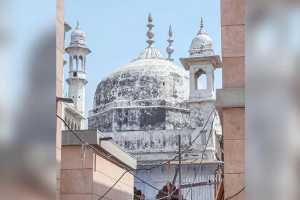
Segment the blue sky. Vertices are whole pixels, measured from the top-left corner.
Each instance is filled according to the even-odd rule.
[[[3,67],[5,76],[3,76],[4,81],[9,83],[10,87],[4,87],[5,91],[8,95],[3,95],[6,100],[14,103],[7,105],[19,105],[20,97],[27,87],[31,77],[29,73],[31,69],[29,65],[34,49],[37,45],[38,40],[46,33],[52,30],[54,31],[55,26],[56,8],[56,3],[53,1],[43,1],[29,0],[25,1],[11,0],[6,2],[4,9],[8,24],[7,27],[7,46],[5,46],[7,52],[5,65],[9,66],[11,67]],[[15,12],[10,12],[13,8]],[[41,9],[46,8],[48,9]]]
[[[0,46],[1,68],[3,76],[0,81],[0,92],[1,90],[0,104],[1,110],[5,117],[0,119],[0,125],[1,129],[0,134],[0,140],[4,139],[11,139],[14,134],[14,129],[19,127],[15,125],[18,121],[17,117],[20,111],[22,111],[24,105],[25,95],[29,96],[37,91],[28,90],[33,77],[32,76],[32,62],[36,48],[40,44],[40,40],[51,31],[55,34],[56,5],[56,1],[50,0],[41,1],[31,0],[22,1],[16,0],[9,0],[5,1],[1,1],[1,26],[0,24],[1,33],[4,38]],[[53,78],[53,83],[50,87],[55,88],[55,70],[53,67],[53,74],[41,74],[41,76],[47,76]],[[50,90],[49,95],[53,99],[53,94]]]
[[[192,40],[195,36],[199,29],[201,15],[204,19],[205,28],[214,41],[214,50],[219,55],[221,51],[220,8],[220,0],[214,0],[205,1],[197,0],[153,0],[149,1],[141,0],[112,0],[108,1],[98,0],[93,0],[89,1],[83,0],[65,0],[65,20],[73,27],[75,27],[76,21],[79,20],[81,28],[87,33],[87,45],[93,51],[87,58],[88,83],[86,93],[87,110],[92,109],[93,98],[96,87],[100,80],[109,75],[112,70],[127,63],[138,55],[146,46],[146,26],[148,13],[151,12],[154,22],[154,46],[159,48],[162,54],[166,55],[165,51],[167,44],[166,40],[169,25],[172,24],[175,39],[174,46],[175,51],[173,55],[174,60],[180,68],[181,65],[178,58],[187,56],[189,47]],[[221,77],[221,71],[219,70],[215,73],[216,79],[216,88],[220,88],[222,84]],[[69,44],[70,32],[66,36],[66,44]],[[69,71],[65,66],[65,72]]]

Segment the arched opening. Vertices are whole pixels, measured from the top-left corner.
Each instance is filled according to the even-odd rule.
[[[73,57],[71,56],[69,56],[69,63],[70,71],[73,71]]]
[[[77,56],[72,57],[74,58],[76,65],[76,69],[73,70],[79,71],[78,70],[79,61]]]
[[[206,90],[207,88],[207,77],[206,73],[202,70],[200,70],[195,74],[196,84],[196,90]]]
[[[207,89],[207,79],[206,74],[201,75],[199,78],[198,76],[197,83],[197,89],[200,90]]]
[[[83,58],[80,54],[79,59],[80,66],[79,70],[83,71],[83,65],[84,67]]]

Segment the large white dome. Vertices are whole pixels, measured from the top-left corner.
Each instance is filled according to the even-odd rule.
[[[113,72],[106,78],[99,83],[96,90],[94,98],[94,108],[90,111],[89,122],[89,128],[95,128],[105,132],[116,131],[122,131],[159,130],[176,129],[189,126],[188,120],[189,118],[189,111],[185,102],[188,98],[189,92],[189,79],[186,71],[181,67],[176,66],[170,59],[163,58],[158,49],[152,46],[154,42],[152,28],[154,27],[151,16],[149,14],[147,28],[148,46],[138,57],[127,64],[119,68]]]
[[[101,107],[114,101],[157,100],[161,99],[170,101],[171,103],[181,102],[188,99],[188,73],[181,67],[177,66],[172,62],[164,58],[161,58],[158,50],[152,47],[150,48],[146,48],[144,52],[136,59],[112,72],[109,76],[100,82],[95,93],[94,104],[94,108]]]
[[[164,58],[161,58],[158,49],[151,47],[147,47],[136,59],[112,72],[109,76],[101,81],[97,87],[94,98],[94,106],[90,113],[89,124],[89,128],[97,128],[102,131],[109,131],[113,130],[117,131],[136,130],[160,130],[181,128],[188,126],[188,120],[189,112],[184,102],[188,100],[189,90],[189,80],[187,72],[181,67],[176,66],[173,62]],[[182,117],[173,117],[178,115]]]

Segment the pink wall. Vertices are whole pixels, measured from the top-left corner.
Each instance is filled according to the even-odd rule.
[[[61,181],[61,200],[76,200],[97,199],[121,176],[124,171],[125,170],[115,164],[86,149],[84,166],[82,166],[81,155],[81,146],[62,146]],[[127,173],[115,187],[110,191],[106,197],[112,199],[133,199],[134,178],[131,174]]]
[[[245,88],[245,4],[244,0],[221,0],[222,51],[222,57],[223,67],[222,71],[223,75],[223,88]],[[224,184],[225,198],[229,197],[237,192],[245,186],[245,107],[227,107],[221,109],[223,124],[224,146]],[[245,191],[236,196],[233,200],[245,199]]]
[[[56,97],[60,97],[62,96],[63,70],[63,65],[64,43],[64,18],[63,5],[64,1],[62,0],[57,0],[56,3],[57,7],[56,24]],[[57,117],[56,119],[56,159],[57,163],[56,182],[57,183],[56,198],[58,200],[60,199],[60,173],[61,151],[61,122]],[[62,111],[61,104],[59,101],[56,105],[56,111],[58,115],[61,115]]]

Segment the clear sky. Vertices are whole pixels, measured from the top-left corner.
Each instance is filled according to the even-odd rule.
[[[201,15],[204,19],[205,28],[214,41],[214,50],[219,55],[221,51],[220,0],[209,0],[205,1],[195,0],[153,0],[149,1],[143,0],[111,0],[107,1],[93,0],[88,1],[84,0],[65,0],[65,20],[74,28],[77,20],[79,20],[81,28],[87,33],[87,45],[93,51],[87,58],[88,84],[86,88],[86,109],[89,110],[92,108],[94,93],[98,83],[109,74],[114,69],[126,64],[137,56],[146,46],[146,26],[148,13],[152,13],[153,21],[155,26],[153,30],[155,43],[154,46],[159,48],[162,54],[166,55],[165,51],[167,44],[168,25],[172,24],[174,35],[174,47],[175,51],[173,55],[174,61],[182,68],[178,58],[187,56],[189,47],[192,40],[195,36],[199,29]],[[219,70],[215,73],[216,79],[216,88],[220,88],[222,84],[221,77],[221,71]],[[70,32],[66,36],[66,44],[69,44]],[[68,70],[66,65],[65,71]]]
[[[50,0],[43,1],[29,0],[24,1],[10,0],[0,5],[4,7],[7,19],[3,21],[7,23],[6,38],[5,42],[6,44],[5,49],[7,54],[6,59],[3,65],[4,74],[6,75],[1,78],[6,82],[9,83],[9,87],[4,87],[5,91],[8,94],[0,98],[7,98],[9,102],[19,101],[22,94],[30,81],[31,66],[29,66],[30,58],[31,60],[34,49],[37,45],[38,40],[44,35],[50,31],[55,31],[56,7],[56,3]],[[19,104],[19,102],[10,104],[14,106]],[[13,8],[14,12],[10,12]]]

